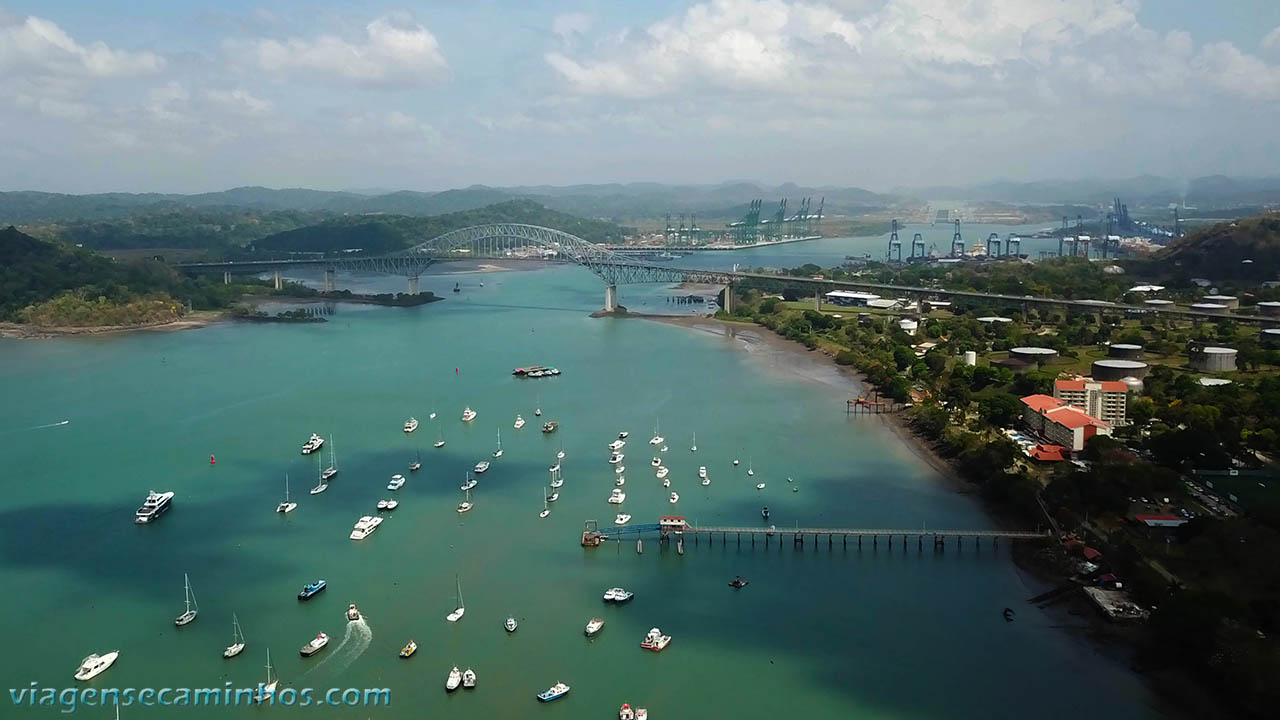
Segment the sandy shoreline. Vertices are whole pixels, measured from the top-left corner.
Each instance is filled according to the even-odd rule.
[[[205,317],[187,317],[176,320],[150,324],[121,326],[51,327],[13,323],[0,323],[0,337],[18,339],[49,339],[65,337],[111,335],[138,331],[169,332],[202,328],[228,320],[223,314],[218,313]]]

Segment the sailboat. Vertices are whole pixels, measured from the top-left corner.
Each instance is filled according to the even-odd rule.
[[[268,647],[266,665],[267,675],[266,680],[259,688],[255,695],[255,702],[262,703],[268,699],[274,697],[278,683],[278,679],[272,680],[272,668],[270,660],[270,652]]]
[[[409,471],[416,471],[421,468],[420,451],[415,451],[415,460],[409,466]]]
[[[443,428],[439,428],[438,437],[437,441],[433,445],[436,449],[443,447],[445,444],[445,440],[443,437]]]
[[[497,449],[491,454],[495,459],[501,457],[503,454],[503,450],[501,446],[501,439],[500,426],[497,432]]]
[[[326,481],[335,476],[338,472],[336,464],[336,457],[333,440],[331,435],[330,440],[330,447],[331,455],[330,466],[321,473],[321,480]]]
[[[753,462],[749,456],[749,468],[747,472],[748,477],[749,476],[753,476],[754,474],[753,466]]]
[[[224,650],[223,657],[228,659],[236,656],[242,652],[245,647],[244,637],[241,629],[238,623],[238,619],[233,612],[233,643]]]
[[[464,492],[464,501],[457,506],[457,513],[463,513],[467,512],[474,507],[470,500],[470,493],[469,495],[470,488],[467,488]]]
[[[651,445],[659,445],[663,443],[665,439],[660,435],[659,423],[656,419],[655,424],[655,432],[653,438],[649,441]]]
[[[693,434],[693,441],[690,450],[692,452],[697,452],[696,435],[696,431]]]
[[[310,494],[315,495],[322,493],[328,489],[328,485],[324,481],[323,469],[321,471],[321,460],[319,455],[317,456],[318,480],[318,484],[310,490]]]
[[[287,513],[293,511],[297,506],[297,504],[289,501],[289,487],[288,476],[286,473],[285,488],[285,500],[278,504],[276,511],[279,513]]]
[[[563,484],[563,479],[558,463],[552,473],[552,478],[550,482],[550,488],[560,488]]]
[[[548,517],[550,513],[549,509],[547,505],[547,498],[546,489],[544,486],[543,500],[544,498],[544,509],[540,512],[539,517],[544,518]]]
[[[557,459],[564,459],[565,455],[563,440],[563,436],[561,436],[561,442],[559,451],[557,453]]]
[[[447,620],[450,622],[456,622],[464,616],[465,610],[460,584],[460,578],[455,574],[458,605],[456,609],[447,615]]]
[[[435,410],[434,409],[434,399],[432,402],[432,409],[428,415],[429,419],[435,419],[437,414]]]
[[[185,612],[176,618],[174,622],[176,626],[183,626],[195,620],[198,613],[198,607],[190,584],[188,575],[184,573],[185,603]]]

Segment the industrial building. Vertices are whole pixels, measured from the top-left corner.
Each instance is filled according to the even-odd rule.
[[[866,307],[870,301],[880,299],[880,295],[847,291],[841,291],[837,290],[825,294],[825,301],[829,304],[841,306],[847,306]]]
[[[1102,381],[1091,378],[1061,379],[1055,381],[1053,394],[1055,398],[1081,410],[1115,427],[1127,426],[1127,399],[1130,387],[1124,382],[1116,381]]]
[[[1095,436],[1111,434],[1111,425],[1051,396],[1038,394],[1022,398],[1024,423],[1033,431],[1053,444],[1060,445],[1076,452],[1082,450],[1087,442]]]
[[[1189,354],[1189,366],[1193,369],[1205,372],[1228,372],[1236,370],[1237,349],[1212,346],[1193,347]]]

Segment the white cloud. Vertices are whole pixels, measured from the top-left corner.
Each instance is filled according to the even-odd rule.
[[[403,17],[383,16],[370,22],[354,37],[323,34],[310,38],[295,37],[284,39],[263,38],[246,41],[228,41],[227,48],[233,56],[246,58],[261,69],[280,76],[299,75],[366,86],[418,86],[443,76],[448,66],[435,36],[426,28]]]
[[[1273,52],[1280,52],[1280,26],[1278,26],[1265,35],[1261,42],[1261,47],[1265,50]]]
[[[583,13],[569,13],[556,16],[552,22],[552,31],[564,44],[570,44],[578,36],[585,34],[593,24],[593,18]]]
[[[74,39],[52,21],[29,15],[20,21],[0,25],[0,73],[14,72],[42,76],[84,77],[105,78],[154,73],[165,67],[164,57],[145,51],[136,52],[114,49],[100,41],[82,44]]]
[[[204,91],[203,97],[214,105],[233,114],[248,116],[258,116],[270,113],[274,108],[274,104],[269,101],[257,97],[243,89],[224,89],[212,88]]]

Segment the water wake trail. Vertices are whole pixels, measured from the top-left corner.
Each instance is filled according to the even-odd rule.
[[[318,664],[302,675],[303,679],[323,670],[331,676],[336,676],[344,671],[367,650],[372,640],[372,632],[363,617],[359,621],[348,621],[344,635],[339,645],[329,653],[327,657]]]
[[[63,420],[58,422],[11,430],[5,431],[0,431],[0,435],[20,432],[24,432],[42,429],[46,429],[68,425],[71,420]]]

